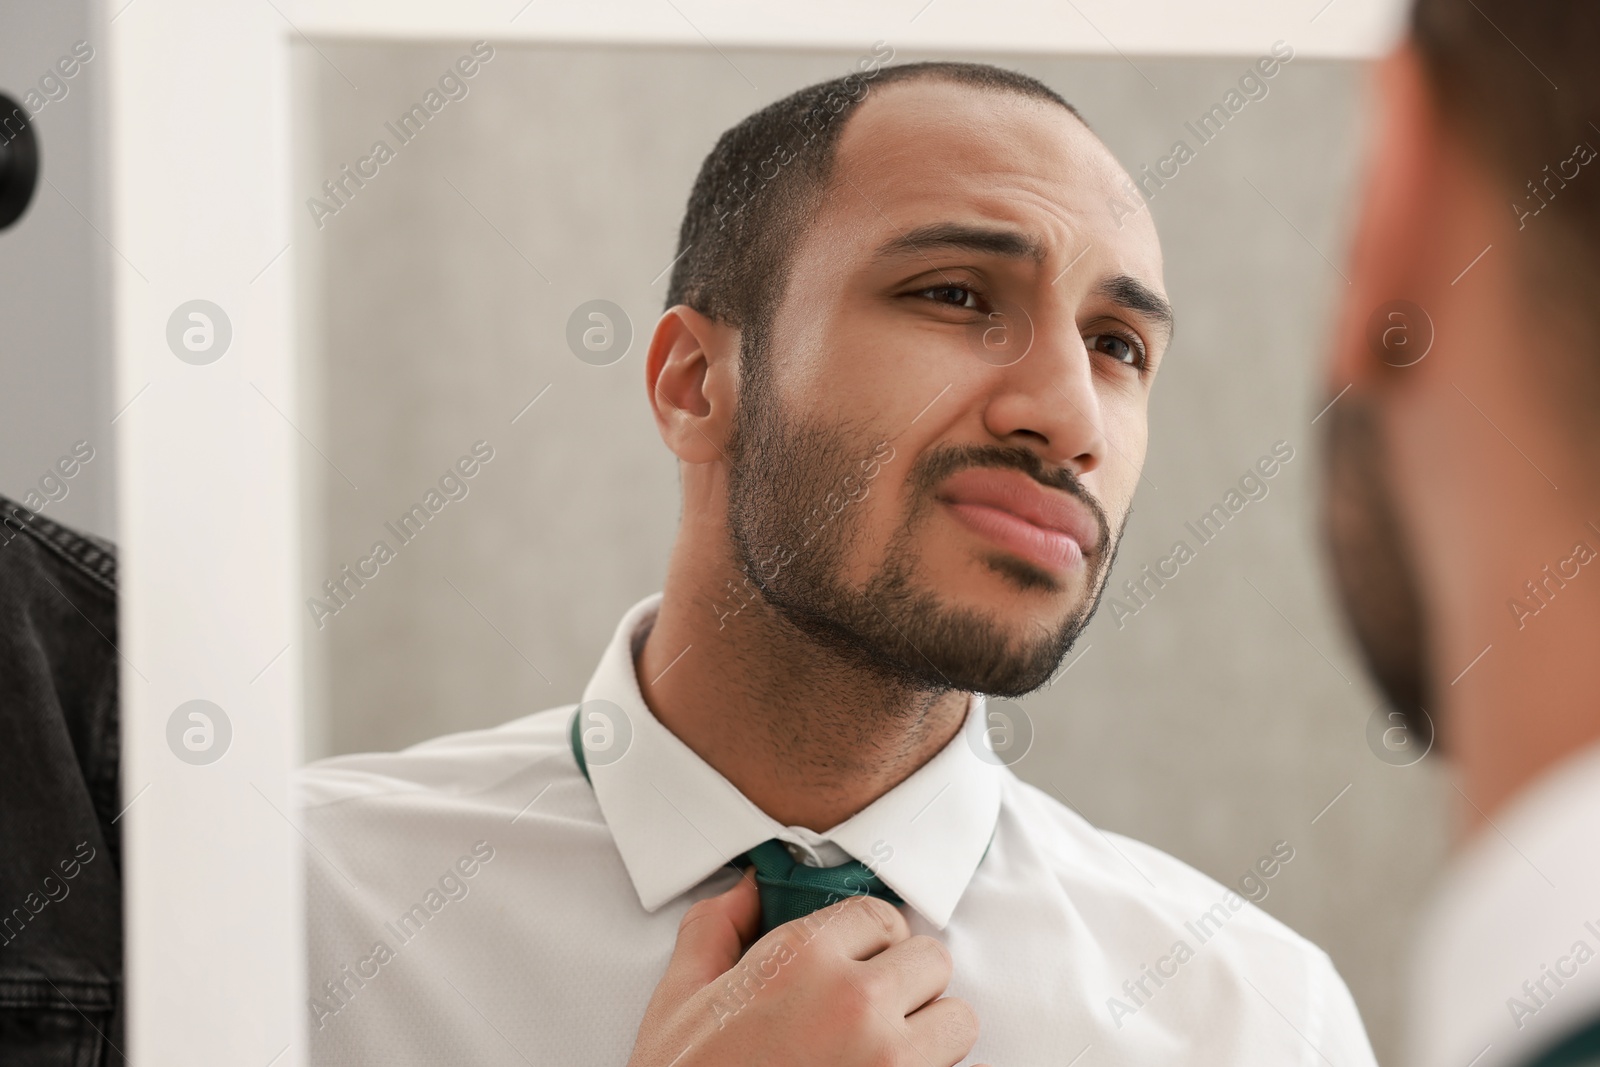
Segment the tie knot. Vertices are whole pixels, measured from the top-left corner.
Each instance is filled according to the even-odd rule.
[[[775,838],[760,844],[731,862],[733,866],[753,865],[762,907],[762,933],[851,896],[870,895],[899,906],[903,901],[864,864],[855,860],[832,867],[811,867],[795,860],[781,840]]]
[[[797,862],[790,854],[782,841],[774,837],[730,861],[728,865],[741,870],[747,863],[754,866],[762,910],[762,935],[778,926],[826,907],[849,896],[872,895],[898,906],[904,902],[863,863],[854,861],[831,867],[811,867]],[[575,760],[585,779],[590,780],[580,734],[580,716],[576,713],[572,716],[569,738]]]

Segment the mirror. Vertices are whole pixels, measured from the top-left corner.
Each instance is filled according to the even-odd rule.
[[[1099,612],[1043,688],[1014,702],[1009,725],[1028,734],[1008,770],[1103,829],[1157,846],[1245,896],[1328,951],[1353,993],[1381,1061],[1398,1052],[1401,994],[1394,956],[1443,848],[1441,785],[1431,764],[1384,742],[1387,723],[1337,619],[1316,541],[1321,358],[1338,291],[1366,125],[1362,63],[1296,54],[1293,40],[1228,57],[925,54],[879,42],[858,50],[315,40],[294,46],[297,289],[304,398],[301,612],[309,759],[393,750],[578,702],[624,611],[661,587],[680,513],[679,478],[647,404],[644,359],[665,299],[683,207],[700,163],[723,130],[794,89],[850,71],[885,47],[896,65],[931,58],[993,62],[1035,77],[1071,101],[1143,190],[1126,192],[1125,212],[1154,218],[1179,327],[1150,402],[1148,458]],[[412,977],[377,980],[389,965],[350,945],[310,945],[311,1058],[341,1047],[339,1029],[377,1000],[461,996],[484,1021],[470,1046],[534,1053],[538,1035],[487,976],[460,973],[475,927],[446,914],[412,949],[375,930]],[[415,883],[362,885],[397,916],[444,873],[463,893],[445,912],[513,907],[504,884],[450,875],[456,860],[481,861],[470,833],[455,852],[419,849]],[[309,879],[363,880],[341,853],[307,858]],[[342,966],[368,977],[359,994]],[[1255,64],[1276,55],[1271,78]]]

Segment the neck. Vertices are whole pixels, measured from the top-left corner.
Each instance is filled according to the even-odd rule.
[[[824,833],[882,796],[939,752],[963,725],[970,694],[909,689],[841,658],[797,630],[755,595],[730,605],[707,591],[726,591],[715,569],[682,567],[675,552],[657,617],[636,664],[641,694],[655,718],[766,813],[782,824]]]
[[[1455,376],[1469,396],[1494,397],[1496,425],[1520,447],[1510,448],[1493,426],[1478,426],[1466,445],[1450,450],[1453,478],[1438,478],[1415,507],[1426,552],[1419,554],[1432,628],[1433,690],[1440,705],[1438,728],[1455,778],[1459,831],[1492,833],[1500,811],[1556,764],[1600,739],[1600,661],[1595,650],[1600,624],[1600,496],[1586,467],[1589,458],[1552,428],[1559,421],[1533,407],[1505,382],[1476,379],[1469,368],[1457,367]],[[1445,397],[1440,403],[1456,400],[1456,414],[1482,422],[1482,416],[1457,398]],[[1437,429],[1433,441],[1452,437]],[[1523,454],[1538,459],[1537,471]]]
[[[1463,834],[1492,830],[1489,824],[1503,808],[1563,760],[1600,741],[1600,658],[1595,655],[1596,636],[1600,634],[1600,557],[1594,558],[1562,585],[1545,578],[1542,607],[1517,584],[1523,602],[1539,611],[1522,617],[1522,627],[1503,625],[1483,658],[1452,688],[1449,677],[1436,684],[1459,692],[1448,706],[1445,727],[1450,756],[1464,800],[1460,806]],[[1584,541],[1600,552],[1600,539],[1590,531]],[[1502,597],[1498,612],[1509,621],[1511,614]],[[1540,580],[1539,572],[1520,576]],[[1553,573],[1560,561],[1550,558]],[[1490,629],[1487,619],[1479,634]],[[1569,544],[1561,558],[1571,554]]]

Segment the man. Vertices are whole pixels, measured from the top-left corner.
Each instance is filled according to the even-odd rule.
[[[992,723],[983,696],[1017,697],[1045,684],[1094,612],[1145,456],[1147,399],[1172,331],[1159,246],[1147,215],[1118,214],[1129,179],[1072,108],[1039,82],[988,65],[918,63],[819,84],[772,105],[722,135],[692,189],[667,305],[649,345],[646,381],[661,437],[681,461],[684,512],[664,588],[625,614],[580,703],[392,754],[335,758],[306,771],[312,1051],[324,1063],[796,1064],[1121,1063],[1372,1065],[1356,1007],[1325,954],[1227,889],[1146,845],[1101,832],[1000,765],[981,740]],[[1271,874],[1293,851],[1262,858]]]
[[[1424,744],[1433,733],[1450,764],[1462,843],[1423,929],[1414,977],[1412,1057],[1416,1067],[1600,1063],[1600,659],[1594,650],[1600,633],[1600,515],[1597,329],[1600,325],[1600,70],[1593,61],[1600,10],[1576,0],[1417,0],[1409,42],[1381,66],[1383,117],[1354,255],[1340,341],[1331,369],[1328,526],[1346,606],[1376,678]]]

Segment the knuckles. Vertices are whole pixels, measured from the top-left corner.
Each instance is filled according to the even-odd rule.
[[[943,1002],[949,1006],[937,1027],[947,1044],[969,1048],[976,1043],[979,1032],[979,1021],[975,1010],[965,1001],[959,998],[943,998]]]
[[[888,902],[876,897],[866,896],[854,896],[834,906],[842,908],[853,907],[865,909],[865,913],[878,924],[884,934],[892,940],[904,935],[905,929],[905,921],[898,909]]]
[[[938,969],[946,978],[953,973],[954,965],[953,957],[948,948],[943,942],[931,936],[924,934],[911,936],[908,941],[915,943],[918,950],[930,954],[933,958]]]

